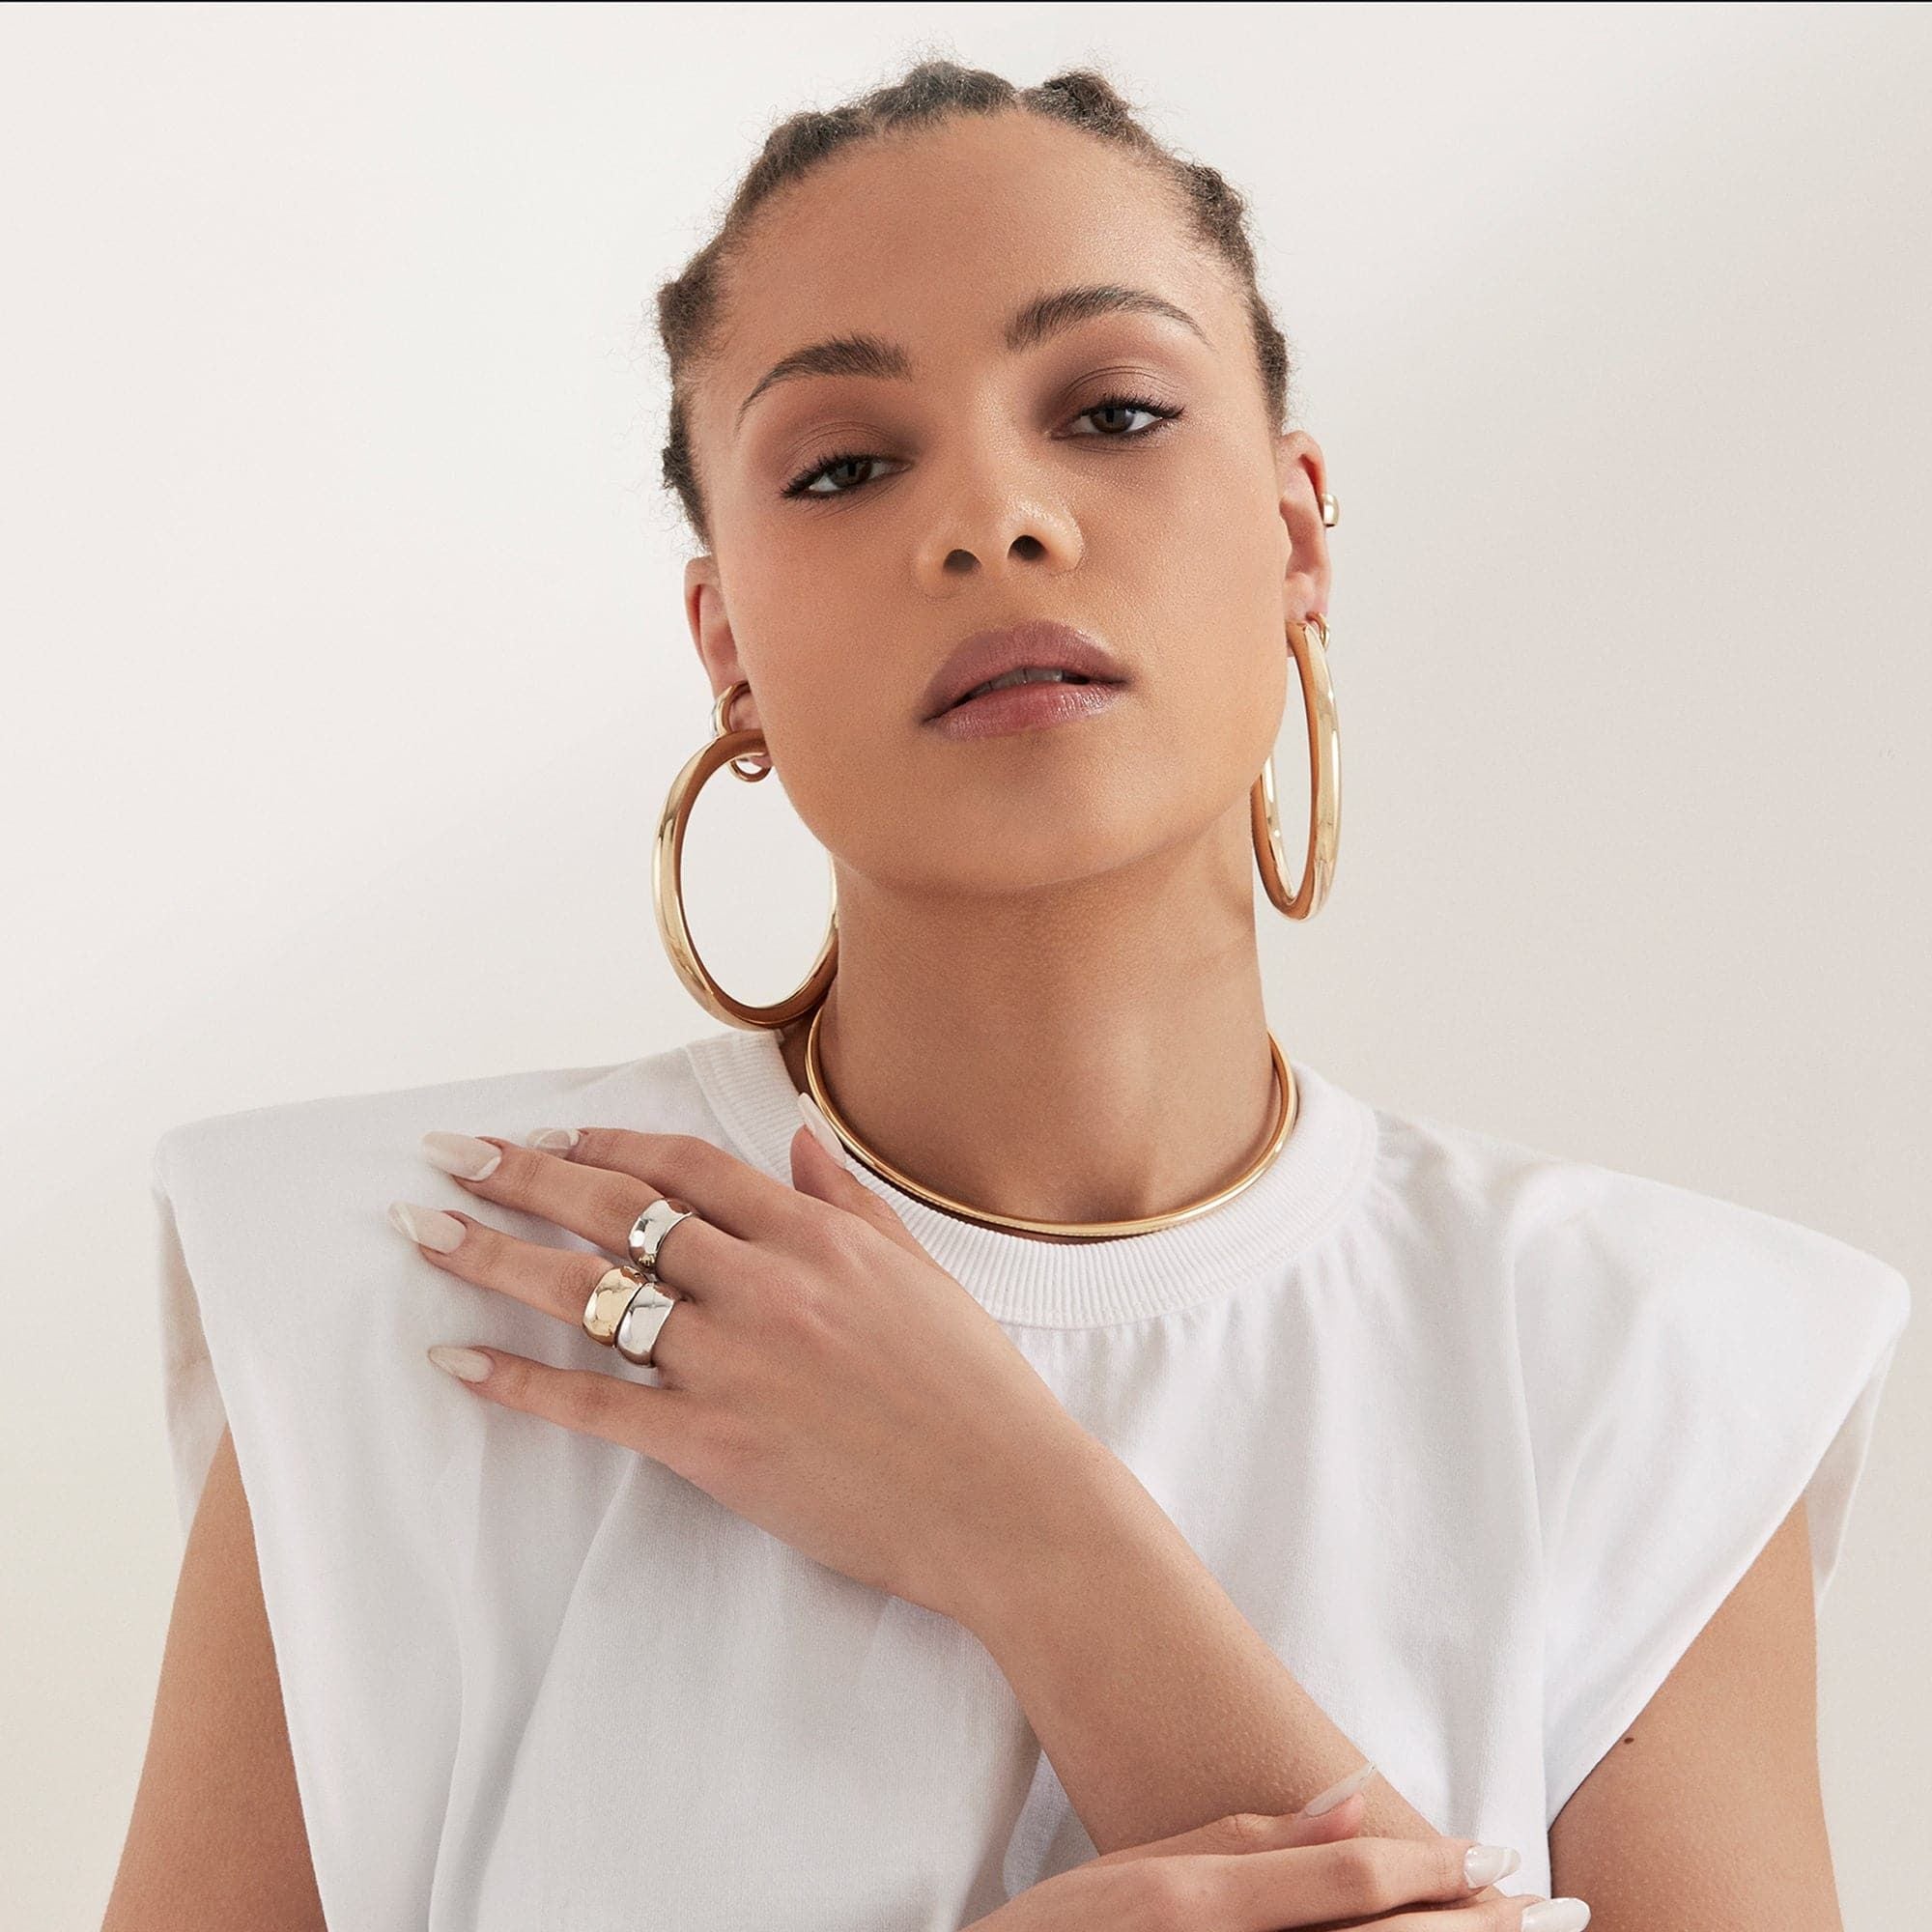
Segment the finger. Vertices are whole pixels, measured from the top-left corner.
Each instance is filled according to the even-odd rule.
[[[1209,1854],[1229,1856],[1331,1842],[1354,1835],[1364,1821],[1367,1800],[1357,1792],[1320,1815],[1247,1813],[1231,1814],[1151,1843],[1124,1847],[1094,1860],[1095,1863],[1118,1862],[1132,1859]]]
[[[1285,1905],[1304,1907],[1306,1923],[1371,1918],[1416,1903],[1467,1901],[1499,1874],[1481,1866],[1472,1884],[1469,1855],[1478,1841],[1439,1836],[1419,1839],[1357,1836],[1335,1842],[1236,1856],[1205,1858],[1215,1909],[1208,1921],[1265,1932],[1281,1923]]]
[[[503,1407],[516,1409],[584,1435],[594,1436],[645,1455],[687,1476],[701,1445],[703,1412],[687,1390],[660,1387],[592,1370],[567,1370],[479,1345],[455,1345],[457,1357],[469,1356],[488,1366],[480,1380],[455,1367],[447,1370],[474,1393]]]
[[[508,1150],[499,1173],[511,1170],[511,1183],[564,1189],[564,1177],[602,1171],[642,1181],[650,1190],[631,1212],[632,1219],[649,1200],[664,1196],[686,1200],[713,1221],[745,1240],[767,1238],[777,1241],[803,1220],[803,1205],[795,1190],[715,1144],[696,1135],[642,1132],[622,1128],[588,1126],[575,1129],[574,1145]],[[539,1167],[517,1174],[511,1151],[534,1162],[552,1161],[555,1169],[547,1175]],[[540,1194],[533,1210],[548,1214]],[[568,1191],[558,1192],[559,1205],[568,1204]],[[635,1189],[626,1191],[619,1200],[635,1199]],[[601,1238],[593,1231],[579,1229],[590,1238]],[[546,1137],[559,1130],[538,1129]]]
[[[887,1201],[863,1182],[848,1165],[842,1150],[835,1153],[828,1147],[809,1119],[794,1135],[790,1150],[793,1185],[798,1192],[850,1212],[909,1252],[923,1255],[926,1252]]]
[[[424,1158],[450,1175],[467,1193],[552,1223],[617,1254],[625,1253],[625,1232],[653,1197],[652,1187],[639,1178],[586,1165],[580,1167],[555,1153],[526,1149],[497,1136],[472,1136],[434,1130],[420,1137]]]
[[[389,1218],[425,1259],[445,1272],[523,1302],[561,1321],[581,1326],[591,1291],[614,1264],[612,1255],[555,1247],[512,1236],[469,1214],[401,1201],[390,1204]],[[756,1251],[695,1214],[679,1221],[662,1240],[657,1284],[665,1293],[696,1300],[728,1299],[731,1288],[744,1282]]]
[[[1540,1894],[1484,1894],[1465,1906],[1426,1907],[1375,1919],[1378,1932],[1520,1932],[1529,1907],[1552,1903]],[[1588,1922],[1588,1909],[1581,1900],[1564,1900],[1565,1909],[1573,1908],[1571,1917],[1548,1921],[1568,1932],[1579,1932]]]
[[[628,1259],[630,1231],[642,1211],[659,1198],[685,1199],[697,1212],[692,1217],[751,1242],[742,1226],[721,1218],[712,1203],[737,1199],[738,1176],[748,1177],[784,1207],[781,1214],[764,1213],[768,1226],[800,1208],[797,1195],[720,1149],[693,1136],[625,1134],[610,1129],[539,1129],[540,1134],[577,1133],[574,1147],[539,1150],[522,1147],[497,1136],[471,1136],[433,1131],[422,1136],[424,1154],[469,1193],[565,1228],[620,1259]],[[748,1256],[688,1236],[680,1241],[675,1273],[667,1267],[665,1287],[696,1294],[725,1294],[746,1276]],[[673,1175],[667,1184],[594,1163],[589,1156],[598,1151],[626,1152],[618,1141],[658,1143]],[[466,1172],[486,1150],[497,1155],[486,1175]],[[663,1237],[667,1246],[688,1223],[681,1223]]]

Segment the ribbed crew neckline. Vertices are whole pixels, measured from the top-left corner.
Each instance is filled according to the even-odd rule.
[[[918,1200],[848,1156],[848,1164],[863,1183],[887,1200],[926,1251],[998,1320],[1032,1326],[1080,1328],[1154,1317],[1212,1298],[1267,1270],[1287,1264],[1339,1221],[1364,1188],[1377,1144],[1376,1114],[1371,1106],[1291,1056],[1301,1102],[1297,1122],[1268,1168],[1240,1194],[1204,1216],[1149,1234],[1083,1243],[1039,1240],[966,1221]],[[790,1184],[790,1141],[801,1123],[796,1093],[774,1030],[727,1027],[682,1048],[702,1094],[737,1151],[759,1170]]]

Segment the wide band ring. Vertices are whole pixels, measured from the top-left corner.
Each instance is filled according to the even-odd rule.
[[[639,1366],[653,1366],[653,1349],[669,1312],[676,1304],[675,1297],[666,1295],[654,1285],[647,1283],[637,1289],[617,1325],[614,1342],[618,1354]]]
[[[631,1260],[645,1283],[659,1280],[658,1261],[662,1245],[669,1231],[683,1219],[696,1211],[688,1202],[667,1197],[651,1202],[637,1218],[628,1233],[627,1245]]]
[[[591,1288],[581,1321],[583,1330],[592,1340],[608,1346],[614,1343],[623,1317],[635,1295],[648,1284],[640,1271],[631,1264],[616,1264],[607,1268]]]
[[[606,1269],[591,1290],[582,1321],[583,1331],[598,1343],[614,1347],[626,1359],[641,1366],[654,1366],[651,1354],[662,1327],[676,1300],[643,1278],[639,1269],[631,1264],[616,1264]]]

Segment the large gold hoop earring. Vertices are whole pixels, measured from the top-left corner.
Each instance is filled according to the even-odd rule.
[[[688,759],[671,783],[657,829],[652,874],[657,923],[662,942],[682,982],[703,1008],[721,1020],[749,1029],[780,1029],[809,1012],[823,1000],[837,970],[838,940],[836,896],[824,942],[805,980],[787,997],[770,1006],[748,1005],[726,992],[706,969],[691,936],[681,897],[681,857],[687,821],[699,790],[720,766],[729,762],[735,776],[752,782],[767,777],[772,769],[763,732],[755,728],[734,731],[727,729],[729,707],[741,692],[749,691],[749,680],[738,680],[717,698],[713,708],[714,735]],[[737,761],[752,755],[763,756],[765,763],[748,770]]]
[[[1333,881],[1339,838],[1340,794],[1339,733],[1334,694],[1327,667],[1328,628],[1322,616],[1311,615],[1303,624],[1290,623],[1287,630],[1296,665],[1307,721],[1312,797],[1307,848],[1299,889],[1290,889],[1286,880],[1271,753],[1251,789],[1251,829],[1258,867],[1268,899],[1287,916],[1300,921],[1311,917],[1321,907]]]

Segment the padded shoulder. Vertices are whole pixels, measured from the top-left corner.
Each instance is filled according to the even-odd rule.
[[[562,1322],[435,1268],[386,1219],[391,1200],[473,1208],[476,1200],[423,1157],[419,1136],[434,1127],[517,1139],[540,1125],[613,1124],[659,1132],[705,1132],[708,1118],[683,1048],[617,1065],[526,1071],[253,1108],[184,1122],[158,1136],[153,1156],[167,1421],[183,1536],[190,1526],[223,1426],[231,1431],[250,1515],[318,1886],[330,1924],[426,1924],[442,1829],[463,1733],[462,1624],[439,1505],[456,1453],[480,1454],[484,1407],[424,1359],[433,1342],[477,1340],[552,1362],[595,1348]],[[526,1239],[587,1250],[592,1244],[536,1218],[492,1207],[489,1219]]]
[[[1887,1374],[1910,1312],[1910,1290],[1898,1268],[1838,1237],[1756,1208],[1652,1179],[1489,1140],[1461,1150],[1494,1200],[1501,1258],[1509,1269],[1544,1551],[1547,1811],[1549,1819],[1636,1716],[1800,1499],[1806,1500],[1816,1602],[1821,1603],[1840,1553]]]

